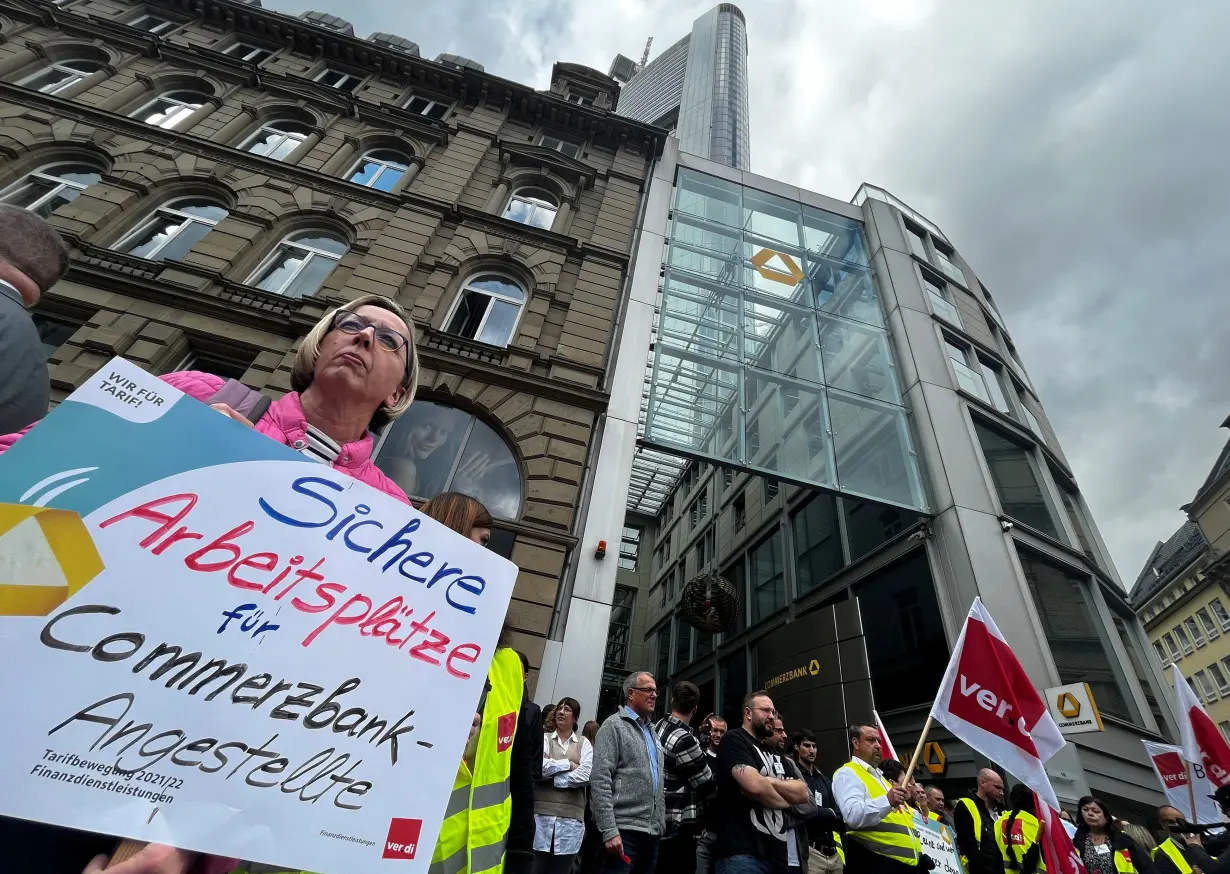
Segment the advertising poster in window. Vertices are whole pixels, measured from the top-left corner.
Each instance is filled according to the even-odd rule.
[[[218,414],[121,359],[114,359],[0,457],[0,661],[22,669],[0,671],[0,695],[7,704],[0,753],[0,814],[301,870],[426,872],[515,581],[516,567],[401,503]]]

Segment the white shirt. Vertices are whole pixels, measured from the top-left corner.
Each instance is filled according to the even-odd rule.
[[[533,850],[558,855],[569,855],[579,852],[585,834],[585,825],[583,820],[547,815],[535,815],[536,825]],[[544,779],[552,776],[555,788],[562,789],[579,788],[588,784],[592,769],[593,749],[588,739],[575,733],[561,742],[566,746],[579,737],[580,743],[580,763],[576,769],[569,770],[571,763],[568,759],[558,760],[550,758],[550,743],[556,733],[544,734],[542,772]]]
[[[880,823],[891,810],[887,794],[872,799],[865,784],[851,768],[861,766],[877,780],[889,786],[877,768],[855,757],[849,766],[844,766],[837,771],[833,780],[833,790],[837,805],[848,829],[863,829]]]

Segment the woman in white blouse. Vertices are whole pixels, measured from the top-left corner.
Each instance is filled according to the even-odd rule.
[[[581,707],[574,698],[563,697],[553,712],[554,730],[544,734],[542,781],[535,786],[535,851],[534,874],[569,874],[575,856],[580,850],[585,830],[584,819],[588,785],[592,767],[593,750],[590,742],[577,731]]]

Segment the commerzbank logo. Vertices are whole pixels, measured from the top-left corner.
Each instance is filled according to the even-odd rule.
[[[1081,705],[1076,696],[1069,692],[1065,692],[1058,696],[1057,703],[1057,708],[1062,715],[1068,719],[1075,719],[1081,714]]]
[[[764,685],[766,691],[782,684],[808,676],[815,677],[819,675],[821,668],[818,658],[812,658],[808,663],[782,672],[769,679]]]

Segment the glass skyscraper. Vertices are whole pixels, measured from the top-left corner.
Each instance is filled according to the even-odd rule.
[[[750,169],[746,23],[742,11],[731,3],[721,3],[697,19],[691,31],[631,77],[620,92],[617,114],[670,129],[679,139],[682,151],[742,170]]]

